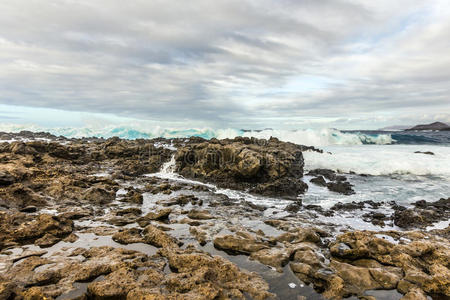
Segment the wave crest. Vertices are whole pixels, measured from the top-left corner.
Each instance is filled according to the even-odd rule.
[[[253,131],[243,133],[244,136],[269,139],[271,136],[279,138],[280,140],[304,145],[313,146],[345,145],[381,144],[391,144],[395,142],[392,138],[390,134],[367,134],[355,132],[356,133],[347,133],[334,129],[323,128],[318,130],[314,129],[308,129],[292,131],[282,130],[265,130],[258,132]]]
[[[380,144],[390,144],[396,141],[388,134],[378,134],[348,133],[342,132],[336,129],[308,129],[292,131],[288,130],[276,130],[246,131],[229,128],[223,129],[199,128],[168,128],[154,127],[150,128],[140,125],[126,125],[116,126],[112,125],[104,126],[69,127],[59,128],[48,128],[32,125],[0,124],[0,131],[9,132],[19,132],[25,130],[36,132],[42,131],[51,133],[58,136],[61,135],[70,138],[97,137],[109,138],[115,136],[126,139],[153,138],[159,137],[168,138],[201,137],[207,139],[216,138],[220,139],[227,138],[233,138],[238,136],[262,138],[267,139],[271,137],[275,137],[283,141],[310,146],[347,145]]]

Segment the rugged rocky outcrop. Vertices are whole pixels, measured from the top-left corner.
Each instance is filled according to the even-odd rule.
[[[406,293],[415,288],[431,293],[450,295],[450,272],[448,265],[450,254],[448,240],[442,239],[430,241],[425,236],[418,233],[413,233],[408,236],[414,241],[403,244],[393,243],[379,234],[372,232],[352,232],[341,235],[337,238],[336,242],[331,245],[330,250],[333,260],[329,267],[343,279],[342,295],[358,294],[357,290],[353,290],[354,286],[372,289],[374,284],[378,284],[378,288],[390,289],[397,288],[401,293]],[[351,273],[348,264],[358,267],[363,265],[369,272],[366,283],[358,282],[363,276],[361,272],[367,272],[363,270],[355,269]],[[361,274],[351,280],[345,276]],[[391,234],[395,236],[396,232]]]
[[[192,142],[178,149],[176,156],[177,172],[186,177],[212,182],[222,187],[238,189],[248,189],[254,193],[270,196],[288,197],[295,198],[307,189],[307,185],[301,181],[304,163],[302,154],[303,146],[281,142],[275,138],[267,140],[261,140],[253,138],[236,138],[232,140],[214,140],[208,141],[202,140],[197,143]]]
[[[53,216],[48,214],[32,215],[22,213],[4,212],[0,212],[0,249],[5,247],[35,242],[37,244],[44,247],[53,245],[68,235],[73,231],[73,221],[62,216]]]
[[[428,202],[424,200],[417,201],[412,208],[407,209],[403,207],[398,207],[394,214],[394,223],[398,226],[404,228],[423,228],[430,225],[435,222],[442,220],[446,220],[450,219],[450,198],[443,198],[439,200],[434,202]]]
[[[355,193],[352,187],[353,187],[347,180],[346,176],[336,174],[333,170],[327,169],[315,169],[308,172],[308,175],[316,176],[315,178],[311,179],[311,183],[321,186],[327,187],[331,191],[339,193],[346,195],[350,195]],[[327,178],[328,182],[324,179]]]

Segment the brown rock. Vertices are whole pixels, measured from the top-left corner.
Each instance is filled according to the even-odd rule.
[[[242,237],[238,236],[228,235],[219,236],[214,239],[214,246],[218,249],[228,251],[235,253],[239,253],[249,255],[254,252],[269,248],[267,244],[256,240]]]
[[[288,263],[291,254],[289,249],[281,248],[271,248],[267,249],[263,249],[256,252],[252,252],[250,258],[257,260],[263,264],[271,266],[275,268],[279,273],[283,272],[282,268]]]
[[[85,200],[89,201],[94,204],[99,205],[103,205],[111,202],[115,200],[116,194],[117,193],[113,190],[109,190],[104,187],[100,186],[95,186],[90,188],[84,193],[83,198]]]
[[[140,221],[145,221],[156,220],[158,221],[163,220],[167,220],[172,210],[171,208],[166,208],[154,212],[150,212],[148,213],[139,220]]]
[[[307,187],[299,178],[303,173],[303,164],[302,147],[291,143],[284,143],[272,137],[269,141],[239,137],[232,140],[225,140],[210,142],[193,140],[189,143],[179,148],[176,155],[177,167],[177,172],[188,178],[194,178],[216,183],[220,186],[237,189],[248,189],[255,193],[276,196],[297,197],[299,193],[304,192]]]
[[[91,298],[100,300],[115,299],[126,299],[129,291],[136,287],[138,278],[136,273],[126,268],[122,268],[113,272],[106,276],[105,280],[100,281],[91,283],[88,286],[88,294]]]
[[[205,231],[201,230],[194,226],[191,226],[189,229],[190,233],[194,236],[199,243],[199,244],[203,246],[207,243],[206,238],[207,240],[207,234]]]
[[[165,282],[168,289],[173,292],[192,291],[186,295],[186,299],[216,299],[217,297],[225,299],[229,298],[234,299],[244,299],[246,294],[253,299],[271,299],[275,296],[268,292],[269,286],[259,275],[240,270],[237,266],[219,256],[212,256],[207,253],[189,247],[186,249],[165,249],[161,250],[161,254],[168,259],[170,267],[178,272],[168,277]]]
[[[14,295],[14,291],[16,286],[13,282],[9,281],[3,281],[0,277],[0,299],[9,299]]]
[[[192,219],[201,220],[205,220],[214,218],[208,211],[204,210],[199,210],[193,209],[188,213],[188,217]]]
[[[139,192],[134,190],[130,190],[120,201],[125,202],[137,204],[142,204],[143,202],[143,197],[142,193]]]
[[[39,287],[31,287],[23,293],[23,300],[45,300],[47,299],[42,292],[41,288]]]
[[[133,207],[130,208],[122,209],[115,212],[115,213],[117,216],[121,216],[125,215],[130,214],[137,216],[141,215],[142,213],[141,209]]]
[[[179,242],[173,237],[172,237],[154,226],[150,225],[149,225],[143,230],[142,234],[145,242],[159,248],[164,247],[164,248],[168,247],[169,248],[178,247]]]
[[[136,228],[128,228],[130,229],[125,229],[118,232],[113,235],[112,238],[115,242],[117,242],[121,244],[125,244],[138,243],[144,242],[144,238],[141,235],[141,230],[140,230]]]
[[[13,233],[16,240],[21,241],[33,240],[47,235],[48,242],[53,237],[57,238],[61,238],[66,236],[72,232],[73,228],[73,222],[65,218],[46,214],[41,214],[31,221],[20,225]]]
[[[400,299],[403,300],[426,300],[428,299],[424,292],[420,289],[419,288],[416,288],[412,289]]]

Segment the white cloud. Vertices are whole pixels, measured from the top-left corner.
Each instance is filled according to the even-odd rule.
[[[381,124],[398,121],[413,124],[426,113],[430,121],[450,110],[450,39],[450,4],[445,0],[418,1],[311,0],[303,1],[286,0],[178,1],[93,1],[5,0],[0,3],[0,104],[55,108],[67,110],[107,113],[137,118],[178,122],[201,121],[212,126],[239,127],[294,127],[298,124],[322,125],[328,121],[330,126],[349,120],[356,126],[372,126],[377,122]]]

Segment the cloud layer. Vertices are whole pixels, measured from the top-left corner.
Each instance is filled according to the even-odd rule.
[[[450,120],[450,3],[445,0],[366,1],[362,0],[258,0],[132,1],[14,0],[0,1],[0,103],[4,104],[101,113],[167,122],[201,122],[208,126],[225,127],[276,127],[293,128],[323,124],[345,127],[403,123],[414,124],[416,120]]]

